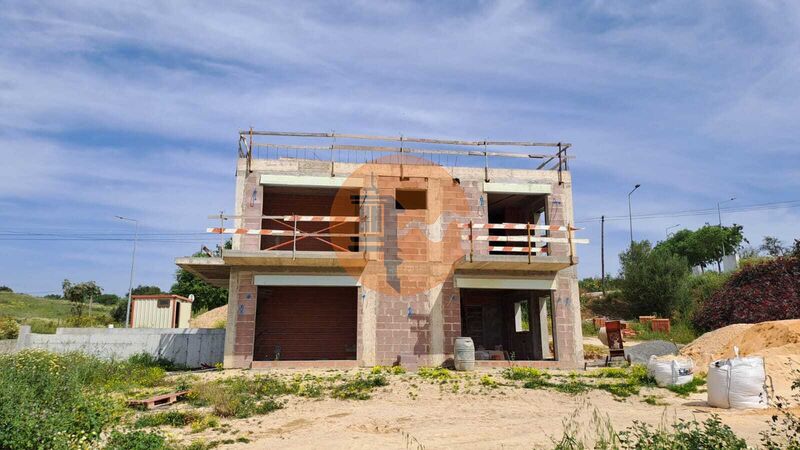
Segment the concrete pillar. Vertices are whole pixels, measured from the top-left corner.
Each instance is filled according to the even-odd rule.
[[[377,306],[378,296],[376,292],[366,287],[359,288],[359,300],[360,304],[358,309],[360,317],[361,330],[360,341],[361,345],[358,349],[358,358],[361,366],[373,366],[377,364],[376,334]]]
[[[444,322],[442,296],[442,283],[430,289],[426,294],[428,301],[430,344],[430,364],[434,365],[438,365],[443,363],[445,359],[444,352]]]
[[[234,351],[236,338],[236,327],[238,315],[238,287],[239,283],[238,270],[231,269],[229,282],[228,305],[225,338],[223,363],[225,368],[237,368],[238,364],[234,355]]]

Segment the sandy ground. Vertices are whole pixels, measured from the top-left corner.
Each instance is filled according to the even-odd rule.
[[[506,448],[553,448],[553,440],[562,437],[563,423],[571,420],[591,428],[593,412],[607,414],[615,429],[620,430],[638,420],[652,424],[671,423],[678,418],[704,420],[714,412],[739,435],[755,445],[759,440],[759,432],[766,428],[772,410],[744,411],[720,410],[706,406],[704,393],[682,398],[660,388],[644,389],[640,395],[618,402],[608,393],[596,390],[576,396],[545,390],[533,390],[509,386],[490,388],[481,386],[476,382],[480,375],[487,374],[502,382],[499,370],[480,370],[469,388],[463,382],[458,393],[412,374],[390,375],[390,386],[377,389],[371,399],[362,401],[350,400],[290,398],[284,408],[267,415],[237,420],[224,420],[232,430],[225,434],[209,430],[184,437],[190,440],[200,437],[208,441],[241,436],[247,436],[251,442],[225,445],[225,449],[302,448],[392,448],[407,449],[468,448],[483,449]],[[643,402],[643,395],[657,395],[666,406],[654,406]],[[205,374],[209,377],[228,376],[235,374],[276,373],[272,371],[228,372]],[[330,375],[329,371],[308,371],[318,375]],[[282,370],[284,374],[298,371]]]

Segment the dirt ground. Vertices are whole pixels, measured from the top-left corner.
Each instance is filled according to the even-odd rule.
[[[594,411],[607,415],[616,430],[620,430],[637,420],[656,425],[682,419],[706,420],[714,412],[739,435],[752,444],[758,443],[760,431],[766,428],[772,410],[736,411],[711,408],[706,405],[706,393],[698,393],[682,398],[665,389],[645,388],[640,394],[618,402],[607,392],[595,390],[575,396],[547,390],[536,390],[510,386],[486,387],[477,382],[482,375],[489,374],[500,383],[504,381],[498,369],[478,371],[461,382],[459,392],[454,392],[452,386],[421,379],[413,373],[389,376],[390,385],[376,389],[369,400],[313,399],[290,397],[284,408],[266,415],[242,419],[222,420],[230,427],[226,434],[210,430],[180,438],[214,440],[245,435],[251,442],[225,445],[225,449],[302,448],[398,448],[402,449],[471,448],[553,448],[553,442],[561,437],[564,422],[571,420],[591,429]],[[266,371],[228,371],[202,374],[205,379],[242,374],[282,374],[311,373],[317,375],[330,375],[332,371],[314,370],[270,370]],[[664,405],[654,406],[643,401],[645,395],[656,395]]]

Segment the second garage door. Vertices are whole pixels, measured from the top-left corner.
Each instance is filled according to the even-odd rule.
[[[287,360],[356,360],[357,320],[357,287],[259,287],[255,330],[254,361]]]

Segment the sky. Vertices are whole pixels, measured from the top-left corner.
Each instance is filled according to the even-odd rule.
[[[62,280],[95,281],[110,293],[127,291],[134,226],[113,216],[137,218],[140,235],[134,284],[156,285],[168,290],[174,278],[174,259],[218,242],[204,233],[210,214],[233,211],[238,130],[247,128],[302,131],[383,134],[448,138],[570,142],[576,224],[591,244],[580,246],[579,277],[600,274],[600,216],[605,214],[606,272],[616,274],[619,254],[629,242],[627,193],[638,183],[643,186],[632,195],[634,238],[659,241],[671,224],[690,229],[717,222],[716,203],[736,196],[723,206],[722,222],[742,224],[748,241],[756,246],[766,234],[789,242],[800,235],[800,3],[774,1],[376,2],[201,2],[86,2],[5,1],[0,9],[0,284],[33,294],[59,293]]]

